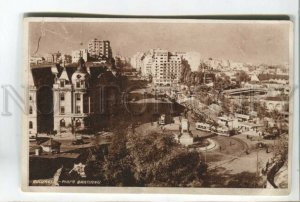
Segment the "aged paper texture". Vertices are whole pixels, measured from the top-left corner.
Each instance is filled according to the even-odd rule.
[[[289,194],[291,178],[291,149],[293,117],[293,24],[289,21],[261,21],[173,19],[116,18],[24,18],[24,81],[26,88],[26,112],[23,119],[22,178],[22,189],[26,191],[59,192],[143,193],[210,194],[277,195]]]

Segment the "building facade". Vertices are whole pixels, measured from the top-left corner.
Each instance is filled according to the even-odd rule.
[[[106,57],[107,59],[111,59],[112,57],[112,52],[110,44],[110,41],[104,40],[99,40],[95,38],[96,39],[91,40],[88,44],[88,52],[92,57],[95,56]]]
[[[167,50],[157,49],[154,52],[154,61],[152,69],[153,69],[153,81],[155,85],[170,85],[174,83],[178,83],[180,78],[182,67],[182,56],[175,53],[169,52]]]
[[[269,96],[264,98],[260,101],[266,105],[268,111],[270,112],[274,110],[278,111],[279,112],[288,111],[288,106],[289,102],[288,101],[288,97],[284,96],[269,97]]]
[[[37,133],[37,112],[36,108],[37,98],[37,89],[34,83],[34,79],[33,78],[31,70],[28,76],[28,100],[28,125],[29,137],[36,137]]]
[[[86,49],[82,49],[78,50],[72,51],[72,62],[75,63],[82,57],[85,61],[88,61],[89,55],[88,50]]]
[[[89,103],[90,99],[88,93],[88,84],[90,76],[86,69],[84,60],[81,58],[78,63],[76,71],[72,74],[71,81],[68,76],[65,67],[61,74],[56,80],[53,86],[54,110],[54,128],[57,132],[68,131],[74,127],[79,130],[85,128],[87,124],[85,120],[89,112]]]
[[[60,66],[60,64],[39,67],[35,66],[29,76],[28,101],[28,120],[29,136],[35,136],[40,133],[48,133],[69,134],[85,130],[100,130],[103,125],[106,125],[105,121],[110,115],[119,102],[121,91],[118,83],[120,74],[108,69],[109,64],[87,63],[81,57],[77,64],[71,64],[67,66]]]
[[[154,72],[153,68],[154,60],[154,52],[155,51],[151,50],[144,55],[143,56],[141,62],[140,70],[141,76],[145,77],[149,77],[151,75],[152,77],[152,72]]]
[[[181,75],[182,67],[183,56],[187,55],[183,52],[171,52],[167,50],[159,49],[151,49],[144,53],[139,52],[134,55],[131,59],[131,63],[134,68],[140,73],[142,77],[148,77],[146,78],[152,77],[152,80],[155,85],[168,86],[173,84],[178,83]]]
[[[142,52],[138,52],[130,58],[130,61],[132,68],[136,69],[136,71],[141,72],[142,65],[142,61],[144,56],[144,53]]]

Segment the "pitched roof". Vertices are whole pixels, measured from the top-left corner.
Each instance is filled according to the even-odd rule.
[[[69,81],[69,78],[67,72],[65,68],[63,68],[63,70],[60,75],[59,78],[60,79],[64,79]]]
[[[265,97],[264,100],[271,101],[288,101],[288,98],[286,97]]]
[[[258,75],[254,74],[251,76],[251,81],[255,82],[259,82],[260,81],[257,76]]]

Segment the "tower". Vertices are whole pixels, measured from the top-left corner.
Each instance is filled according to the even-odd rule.
[[[53,110],[54,118],[54,130],[56,130],[58,134],[59,133],[70,132],[72,128],[72,88],[73,90],[72,85],[67,74],[66,68],[64,67],[62,72],[61,72],[60,76],[55,79],[53,86],[54,112]]]
[[[90,111],[90,97],[88,93],[89,84],[89,80],[90,76],[86,68],[84,59],[81,57],[78,62],[78,66],[76,71],[73,74],[71,79],[73,87],[72,102],[72,113],[73,111],[72,117],[73,125],[75,128],[75,130],[78,130],[86,128],[88,124],[85,119],[89,113]]]
[[[28,80],[28,120],[28,129],[29,137],[36,137],[37,133],[37,99],[36,93],[37,95],[37,89],[34,83],[34,79],[33,76],[32,71],[29,71]]]

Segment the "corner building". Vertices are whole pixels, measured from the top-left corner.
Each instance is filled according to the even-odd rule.
[[[84,60],[81,57],[78,62],[78,66],[75,72],[72,74],[71,79],[69,78],[65,68],[63,70],[59,77],[55,79],[53,86],[54,112],[54,128],[58,133],[70,130],[74,127],[78,130],[86,128],[88,124],[85,119],[89,113],[90,107],[90,97],[88,91],[89,84],[89,80],[90,76],[86,69]]]

